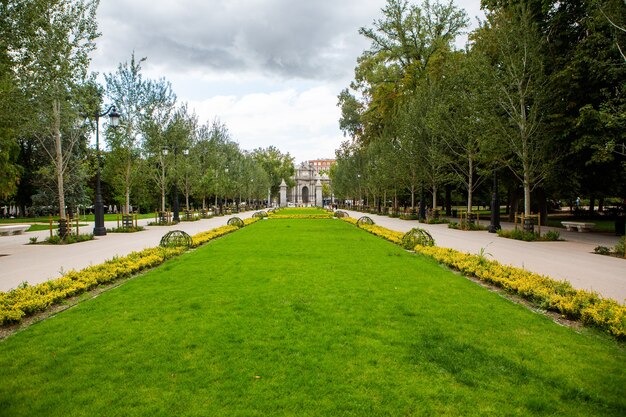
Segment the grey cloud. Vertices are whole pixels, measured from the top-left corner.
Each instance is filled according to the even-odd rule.
[[[100,3],[99,18],[100,28],[103,34],[101,55],[97,57],[99,66],[113,66],[127,58],[134,49],[138,55],[149,57],[149,62],[180,72],[187,70],[246,72],[255,71],[275,76],[309,79],[333,79],[352,69],[350,65],[367,45],[357,32],[359,26],[370,25],[384,4],[385,0],[343,0],[295,1],[283,0],[229,1],[215,0],[209,1],[191,0],[175,2],[158,0],[125,2],[118,0],[108,0]],[[109,65],[104,64],[105,59],[112,61]]]

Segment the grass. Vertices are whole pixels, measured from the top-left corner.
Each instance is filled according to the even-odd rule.
[[[322,209],[314,207],[305,207],[303,208],[283,208],[279,209],[276,213],[281,215],[290,216],[298,216],[319,215],[325,215],[332,216],[332,213]]]
[[[37,217],[28,217],[10,218],[8,219],[4,218],[0,218],[0,224],[28,223],[42,223],[49,224],[49,216],[39,216]],[[118,219],[118,216],[121,220],[121,214],[104,214],[104,221],[114,221]],[[83,215],[82,213],[79,217],[79,221],[94,222],[94,214]],[[139,219],[155,219],[155,213],[153,212],[149,213],[138,214]],[[57,216],[53,216],[53,222],[57,222],[59,218]]]
[[[50,225],[48,224],[31,224],[30,228],[27,231],[29,232],[46,230],[50,230]],[[53,223],[52,228],[54,230],[58,229],[58,224],[54,224]],[[88,224],[86,223],[79,223],[79,227],[85,226]],[[77,225],[73,224],[71,226],[73,231]]]
[[[271,220],[257,223],[166,263],[157,269],[0,342],[0,416],[172,416],[228,416],[309,415],[332,416],[445,415],[566,415],[570,416],[623,415],[626,411],[624,360],[624,346],[587,328],[580,334],[486,290],[423,257],[408,252],[343,222],[330,220]]]

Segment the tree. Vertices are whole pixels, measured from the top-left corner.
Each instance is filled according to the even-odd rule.
[[[168,182],[168,178],[166,174],[166,164],[167,160],[163,151],[171,141],[170,135],[176,130],[173,123],[176,101],[176,97],[171,88],[171,84],[163,79],[158,82],[159,87],[157,93],[141,123],[141,132],[144,138],[143,147],[143,151],[151,160],[151,176],[161,193],[160,209],[163,213],[165,210],[166,193]]]
[[[107,131],[106,139],[111,155],[106,166],[115,189],[122,197],[123,207],[123,213],[129,213],[131,202],[131,191],[140,181],[142,174],[145,170],[144,161],[141,157],[143,130],[148,119],[158,106],[170,106],[173,102],[173,97],[169,84],[164,80],[151,80],[143,78],[141,65],[147,58],[136,59],[133,53],[129,62],[120,63],[115,73],[105,74],[106,88],[106,95],[122,115],[123,121],[121,128]]]
[[[85,126],[79,123],[81,112],[89,98],[84,94],[92,90],[84,87],[88,82],[89,53],[96,47],[94,42],[98,35],[95,17],[98,1],[77,0],[71,1],[50,0],[28,2],[21,9],[23,19],[29,32],[22,33],[21,44],[11,53],[15,60],[15,70],[19,72],[21,86],[27,93],[36,116],[32,120],[30,131],[46,151],[54,168],[59,206],[60,219],[66,219],[64,179],[80,140],[85,138],[84,131]]]
[[[14,25],[11,6],[3,2],[0,6],[0,16],[4,16],[0,21],[0,198],[7,198],[16,191],[21,172],[18,162],[19,145],[17,140],[20,123],[19,116],[22,110],[26,110],[25,106],[21,105],[24,101],[17,84],[13,68],[14,64],[8,50],[13,47],[15,35],[12,29]]]
[[[524,214],[531,215],[531,190],[542,182],[549,172],[556,155],[549,156],[547,152],[549,143],[545,134],[545,125],[544,114],[548,108],[547,98],[548,80],[545,76],[543,58],[541,51],[542,42],[537,25],[532,22],[530,12],[524,5],[500,10],[490,14],[482,35],[477,40],[475,51],[483,54],[491,63],[489,83],[493,87],[490,91],[491,107],[494,111],[488,125],[494,126],[494,134],[501,138],[503,146],[511,157],[502,161],[517,177],[522,184],[524,192]]]
[[[481,168],[491,160],[485,143],[489,137],[484,114],[492,110],[490,106],[483,106],[488,102],[488,98],[484,97],[483,92],[487,90],[487,78],[484,71],[485,66],[474,54],[458,53],[448,60],[445,69],[445,76],[442,80],[435,104],[429,107],[432,115],[431,124],[439,133],[443,146],[438,155],[443,157],[452,173],[451,177],[461,184],[467,193],[467,211],[472,212],[474,194],[485,178]]]
[[[294,160],[288,153],[286,154],[281,153],[280,150],[273,146],[271,146],[265,149],[259,147],[252,152],[253,157],[263,168],[269,177],[272,196],[277,196],[280,190],[280,184],[284,179],[289,188],[295,185],[292,178],[295,173]]]

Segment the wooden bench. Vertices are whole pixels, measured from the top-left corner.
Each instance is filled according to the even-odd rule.
[[[30,225],[4,225],[0,226],[0,235],[6,236],[14,234],[16,235],[20,235],[21,234],[30,228]]]
[[[576,222],[572,222],[564,221],[560,223],[568,230],[566,231],[572,231],[576,228],[578,232],[588,232],[593,230],[595,226],[595,223]]]

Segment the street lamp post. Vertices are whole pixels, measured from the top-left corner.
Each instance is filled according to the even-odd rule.
[[[490,224],[488,227],[488,231],[491,233],[495,233],[501,229],[500,220],[500,204],[498,194],[498,190],[497,173],[494,168],[493,175],[493,191],[491,205],[491,219]]]
[[[115,106],[110,106],[106,111],[100,114],[98,113],[95,114],[96,128],[96,143],[97,161],[96,184],[96,191],[94,204],[95,218],[93,232],[94,236],[102,236],[106,235],[106,228],[104,225],[104,205],[102,200],[100,172],[101,158],[99,148],[99,118],[108,115],[110,119],[111,126],[115,127],[119,126],[119,120],[120,116],[117,112]]]

